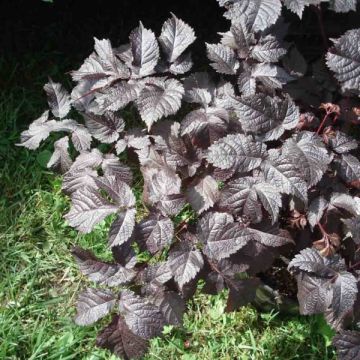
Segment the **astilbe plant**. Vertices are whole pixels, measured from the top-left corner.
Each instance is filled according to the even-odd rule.
[[[160,335],[166,324],[181,326],[187,300],[194,294],[199,278],[205,281],[204,290],[212,294],[229,288],[227,311],[233,310],[255,299],[257,290],[263,286],[264,272],[276,261],[289,269],[297,281],[301,314],[323,313],[331,326],[339,332],[334,341],[341,359],[360,359],[360,333],[356,331],[356,324],[360,319],[359,271],[360,267],[360,200],[357,196],[360,185],[360,165],[356,151],[359,143],[341,130],[359,115],[359,109],[345,110],[339,105],[325,102],[318,110],[302,101],[300,108],[283,87],[288,83],[301,82],[301,53],[291,55],[284,40],[286,30],[281,19],[282,4],[279,0],[229,1],[218,0],[226,9],[225,17],[231,20],[230,31],[221,33],[220,44],[206,44],[211,67],[224,77],[218,77],[204,72],[188,74],[193,64],[188,49],[195,39],[194,30],[173,14],[164,24],[159,38],[141,23],[130,34],[129,43],[113,49],[109,40],[95,40],[95,49],[79,69],[70,73],[76,84],[70,95],[60,84],[50,81],[45,87],[52,118],[47,110],[21,135],[21,145],[34,150],[54,131],[68,132],[56,142],[48,166],[64,173],[62,189],[71,199],[71,209],[65,216],[68,224],[86,234],[108,216],[114,216],[107,240],[115,261],[108,263],[97,259],[91,251],[76,246],[72,251],[82,273],[99,286],[88,288],[79,295],[75,322],[80,325],[88,325],[113,312],[112,321],[98,335],[97,344],[124,358],[138,358],[146,352],[149,339]],[[333,46],[326,55],[327,66],[338,81],[344,100],[360,95],[360,29],[349,31],[333,42]],[[136,215],[137,204],[132,188],[133,175],[129,165],[140,169],[144,181],[142,199],[148,214],[140,219]],[[132,128],[124,121],[124,110],[131,103],[145,124],[144,128]],[[320,1],[284,1],[284,5],[300,16],[306,6]],[[330,7],[336,11],[354,10],[357,1],[330,1]],[[190,206],[195,215],[179,222],[179,213]],[[188,103],[180,116],[172,118],[180,109],[183,103]],[[70,119],[77,111],[83,121]],[[70,154],[78,153],[74,161]]]

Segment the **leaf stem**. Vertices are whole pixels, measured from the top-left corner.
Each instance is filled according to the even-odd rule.
[[[320,125],[319,124],[319,128],[317,130],[316,134],[318,134],[319,135],[326,122],[328,118],[331,113],[332,112],[327,112],[324,117]]]
[[[352,270],[359,266],[360,266],[360,261],[357,262],[349,267],[350,270]]]
[[[323,236],[326,243],[326,247],[329,247],[330,246],[329,235],[320,222],[317,223],[317,224]]]

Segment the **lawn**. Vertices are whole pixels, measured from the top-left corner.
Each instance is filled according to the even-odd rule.
[[[61,74],[75,65],[62,62],[60,54],[45,54],[35,57],[30,54],[20,64],[5,60],[0,61],[0,73],[1,85],[4,90],[0,92],[0,157],[2,164],[0,179],[1,203],[0,228],[0,359],[44,359],[48,360],[83,359],[115,359],[109,352],[97,349],[94,345],[97,327],[78,327],[73,322],[76,295],[88,282],[80,275],[68,249],[76,244],[89,248],[104,259],[108,255],[106,245],[107,223],[103,224],[90,234],[80,235],[66,224],[62,217],[69,207],[68,199],[61,192],[61,179],[48,170],[45,165],[52,148],[49,141],[34,153],[14,145],[19,141],[19,134],[32,120],[40,115],[47,105],[41,88],[48,74],[58,81],[63,79]],[[259,313],[251,307],[246,307],[235,313],[224,313],[226,293],[214,297],[198,293],[189,307],[182,329],[165,328],[164,338],[152,340],[150,352],[145,359],[251,359],[262,360],[319,359],[335,359],[333,350],[330,345],[332,333],[321,317],[286,317],[276,313]]]

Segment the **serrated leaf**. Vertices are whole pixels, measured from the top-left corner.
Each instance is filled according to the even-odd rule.
[[[334,72],[337,79],[341,84],[343,91],[349,90],[358,93],[360,92],[360,50],[357,45],[360,40],[360,29],[348,30],[345,34],[338,39],[334,41],[334,47],[326,54],[327,63],[328,67]]]
[[[282,88],[286,84],[295,79],[290,75],[281,67],[277,65],[270,63],[260,63],[253,66],[251,70],[251,76],[261,82],[267,87],[271,89],[275,89]]]
[[[87,129],[81,126],[77,126],[79,127],[74,128],[72,132],[71,137],[73,144],[76,150],[80,152],[87,150],[89,150],[91,146],[91,136]]]
[[[352,196],[345,193],[334,192],[331,196],[330,198],[328,211],[342,209],[355,216],[360,214],[360,209],[359,202],[353,197]]]
[[[180,124],[177,122],[166,120],[157,123],[152,129],[155,141],[155,147],[157,151],[160,151],[167,165],[176,170],[180,167],[189,165],[189,160],[187,156],[187,148],[183,140],[180,135]]]
[[[353,218],[347,219],[342,219],[342,220],[346,227],[348,232],[350,233],[354,241],[357,245],[360,245],[360,217],[358,216]]]
[[[65,218],[71,226],[84,233],[89,233],[93,228],[97,224],[103,220],[109,215],[115,213],[118,207],[105,200],[96,190],[86,187],[85,188],[81,188],[75,191],[72,196],[72,205],[69,212],[65,216]]]
[[[142,91],[136,103],[142,119],[146,124],[149,130],[153,123],[163,117],[175,114],[179,109],[181,105],[181,100],[184,94],[184,89],[180,82],[174,79],[168,79],[168,80],[157,78],[146,84],[146,86]]]
[[[254,33],[251,28],[251,24],[249,23],[248,18],[241,16],[231,25],[230,32],[221,35],[223,36],[221,42],[225,45],[230,47],[236,50],[238,57],[242,59],[247,59],[250,55],[252,45],[256,42]]]
[[[133,178],[131,170],[127,165],[125,165],[119,161],[118,157],[117,157],[113,154],[105,154],[101,164],[101,167],[105,176],[114,176],[116,179],[126,183],[126,184],[131,185],[132,183]]]
[[[236,103],[236,97],[235,90],[233,84],[224,80],[220,80],[215,89],[211,105],[215,108],[231,111]]]
[[[109,81],[120,78],[123,79],[130,77],[130,72],[126,65],[121,62],[115,55],[114,49],[113,49],[109,40],[105,39],[100,40],[94,37],[94,48],[98,56],[98,60],[104,70],[104,73],[109,76],[109,79],[104,82],[101,86],[107,85]]]
[[[66,173],[64,175],[62,185],[62,190],[67,194],[73,194],[76,190],[81,189],[87,187],[96,190],[97,187],[94,179],[97,175],[97,171],[87,168],[86,169],[76,170],[71,169]]]
[[[141,88],[138,83],[134,82],[119,82],[113,86],[105,88],[100,93],[96,95],[96,102],[99,106],[102,111],[117,111],[123,108],[131,102],[136,100],[138,98]]]
[[[286,141],[283,148],[283,154],[296,163],[302,170],[304,180],[308,183],[308,186],[312,186],[319,182],[328,167],[328,165],[331,161],[331,158],[319,137],[315,134],[307,131],[303,131],[295,137]]]
[[[224,16],[232,20],[236,21],[239,17],[244,16],[247,20],[251,27],[253,31],[259,31],[264,30],[274,24],[277,20],[281,13],[281,9],[282,5],[280,0],[244,0],[236,2],[232,5],[230,7]]]
[[[108,314],[114,307],[116,303],[116,298],[113,293],[107,290],[88,288],[80,294],[78,299],[77,306],[77,313],[75,319],[75,323],[78,325],[90,325]]]
[[[170,65],[169,68],[170,73],[177,75],[186,73],[186,72],[190,71],[193,65],[193,63],[192,58],[190,53],[183,53],[179,58],[175,60],[175,62]]]
[[[320,197],[317,197],[310,203],[307,216],[308,221],[311,227],[314,228],[320,221],[325,211],[328,207],[330,203],[322,196],[318,196]]]
[[[249,218],[249,220],[256,223],[262,221],[262,213],[261,204],[268,211],[274,222],[276,221],[281,204],[281,196],[277,189],[271,185],[261,181],[261,179],[246,177],[242,177],[228,183],[221,192],[220,195],[219,207],[224,210],[232,212],[235,214],[241,214]]]
[[[351,185],[354,184],[356,188],[360,185],[358,185],[360,178],[360,163],[358,159],[354,156],[350,154],[343,154],[340,159],[340,160],[336,162],[336,166],[338,170],[339,174],[339,175],[344,182]]]
[[[346,268],[344,260],[337,254],[327,258],[321,255],[316,249],[312,248],[305,248],[298,254],[294,258],[289,264],[288,268],[289,270],[295,268],[299,270],[304,271],[316,276],[327,279],[334,278],[340,273],[347,269]]]
[[[146,284],[148,283],[155,286],[157,288],[169,281],[173,276],[170,268],[168,262],[161,262],[154,265],[150,265],[146,268],[142,274],[142,281]]]
[[[124,120],[113,113],[109,112],[103,115],[97,115],[90,113],[84,114],[85,123],[91,134],[93,136],[100,141],[104,143],[110,143],[115,142],[118,138],[120,132],[124,131],[125,127],[125,123]]]
[[[302,200],[304,204],[307,204],[307,185],[305,181],[301,178],[301,171],[297,165],[292,159],[280,154],[276,153],[272,153],[269,158],[262,163],[262,170],[266,181],[271,184],[281,192],[287,194],[291,194]]]
[[[104,157],[103,153],[97,149],[93,149],[90,151],[85,151],[79,154],[71,167],[71,171],[80,170],[84,170],[88,168],[92,168],[94,169],[98,167],[102,164]]]
[[[197,184],[189,188],[187,192],[187,199],[195,211],[196,211],[200,214],[208,209],[214,205],[218,198],[219,192],[217,182],[212,176],[208,175],[199,180]]]
[[[329,139],[329,145],[333,151],[337,152],[339,154],[343,154],[355,149],[358,147],[358,143],[355,139],[340,131],[337,131],[335,137]]]
[[[284,4],[289,10],[293,12],[299,16],[299,18],[302,18],[302,15],[306,5],[307,5],[308,1],[309,0],[283,0]]]
[[[166,55],[168,61],[172,63],[179,58],[180,55],[194,42],[196,38],[193,29],[188,25],[180,19],[179,19],[172,13],[172,17],[166,21],[163,25],[161,33],[159,40],[161,46]]]
[[[298,297],[300,308],[300,313],[304,315],[308,315],[322,313],[326,311],[329,306],[331,302],[332,297],[332,293],[328,279],[324,279],[310,276],[303,273],[298,276]]]
[[[133,58],[133,64],[135,68],[137,75],[141,76],[141,77],[149,75],[152,73],[159,59],[159,47],[156,38],[154,34],[151,30],[144,28],[143,24],[140,22],[139,26],[131,32],[129,37]]]
[[[237,134],[235,135],[231,134],[217,141],[208,149],[207,160],[215,166],[221,169],[237,168],[238,171],[243,172],[250,171],[260,166],[261,163],[266,155],[266,147],[262,143],[253,141],[252,137],[241,134]]]
[[[129,282],[135,277],[137,273],[135,270],[124,267],[119,264],[113,264],[104,262],[97,259],[91,251],[85,250],[79,247],[72,248],[72,254],[75,258],[77,262],[81,272],[91,280],[102,285],[115,286],[125,284]]]
[[[237,80],[237,83],[239,90],[243,96],[246,96],[255,95],[256,91],[256,79],[252,76],[251,72],[251,68],[248,68],[246,64],[243,64],[244,68],[242,68]]]
[[[166,321],[163,315],[160,311],[158,307],[152,304],[144,298],[137,295],[132,291],[128,290],[123,290],[120,295],[119,309],[123,316],[127,325],[132,332],[144,339],[149,339],[161,335],[161,333]]]
[[[200,271],[204,264],[203,258],[199,250],[193,250],[190,244],[186,242],[180,242],[170,251],[169,256],[168,263],[174,277],[174,279],[181,289],[186,283],[193,279],[194,279],[198,272]]]
[[[160,310],[163,314],[168,324],[176,326],[182,326],[183,320],[183,315],[185,311],[186,307],[185,303],[182,297],[175,292],[171,291],[166,291],[164,292],[159,292],[152,298],[152,302],[157,306],[158,306]]]
[[[215,85],[213,83],[210,79],[208,73],[202,72],[197,72],[192,74],[184,80],[184,87],[185,91],[184,100],[191,103],[197,103],[201,104],[205,107],[210,103],[212,99],[212,95],[215,89]]]
[[[331,6],[332,9],[336,12],[340,13],[344,13],[350,11],[356,11],[357,0],[330,0]]]
[[[238,223],[234,223],[233,219],[228,213],[210,212],[205,215],[199,222],[197,232],[201,242],[205,245],[203,250],[205,255],[212,259],[219,260],[229,257],[232,254],[236,252],[247,244],[247,242],[251,240],[251,236],[247,229],[242,228]]]
[[[100,347],[109,350],[116,355],[125,359],[125,360],[132,359],[138,359],[142,357],[146,352],[148,348],[148,342],[140,337],[131,332],[122,317],[116,315],[108,326],[101,330],[96,339],[96,344]]]
[[[120,180],[115,176],[111,175],[106,175],[101,177],[95,178],[95,182],[99,188],[105,191],[118,206],[120,208],[125,207],[130,208],[135,206],[135,202],[136,200],[134,195],[129,185],[124,182]]]
[[[289,270],[294,268],[311,273],[314,273],[318,275],[322,275],[326,273],[328,269],[325,259],[318,251],[312,248],[306,248],[296,255],[289,264],[288,268]]]
[[[56,121],[52,120],[48,121],[49,111],[45,111],[39,118],[35,120],[30,124],[29,128],[21,133],[21,143],[17,144],[19,146],[23,146],[31,150],[37,149],[42,141],[44,140],[49,136]]]
[[[70,96],[63,86],[61,84],[53,82],[50,78],[49,81],[44,87],[45,93],[46,91],[49,106],[54,116],[61,119],[65,117],[69,113],[71,106],[71,101]]]
[[[47,164],[48,169],[49,168],[59,168],[61,173],[64,173],[69,170],[72,164],[72,160],[70,156],[68,151],[69,145],[69,137],[65,136],[54,143],[54,152],[51,157]]]
[[[243,97],[239,99],[235,107],[235,110],[245,132],[262,135],[264,141],[275,140],[279,138],[285,131],[295,128],[299,121],[300,114],[298,108],[292,100],[288,96],[284,99],[274,99],[261,94],[249,97]]]
[[[135,224],[136,209],[132,208],[126,210],[119,213],[117,217],[112,224],[109,233],[109,238],[108,242],[110,247],[116,246],[117,245],[121,245],[127,241],[131,237]]]
[[[173,239],[174,233],[174,227],[173,222],[169,218],[157,215],[158,214],[152,214],[141,221],[138,225],[136,229],[136,235],[137,239],[141,242],[145,242],[148,250],[153,254],[154,254],[161,250],[166,246],[171,244]]]
[[[249,268],[248,264],[237,263],[234,259],[230,258],[231,259],[223,259],[217,262],[211,262],[211,264],[216,271],[210,272],[206,277],[206,283],[203,292],[211,294],[216,294],[220,292],[224,289],[227,284],[233,282],[239,274],[246,272]]]
[[[239,63],[237,59],[235,51],[229,47],[225,46],[221,44],[206,44],[207,50],[207,55],[209,59],[212,63],[209,64],[219,73],[224,74],[234,75],[239,67]]]
[[[192,111],[186,115],[181,124],[181,135],[183,136],[187,134],[197,138],[200,144],[207,144],[207,146],[217,140],[224,135],[228,125],[229,116],[227,111],[220,108],[209,107],[206,109],[200,109]]]
[[[99,80],[107,76],[101,63],[99,58],[95,52],[90,55],[90,56],[86,58],[84,62],[79,69],[75,71],[71,71],[71,76],[74,81],[80,81],[79,84],[84,82],[84,80],[91,80],[92,84],[91,86],[95,84]]]
[[[277,62],[282,56],[286,54],[286,49],[282,47],[282,46],[276,38],[276,37],[272,35],[268,35],[261,38],[259,42],[251,50],[251,57],[261,62]]]
[[[251,239],[267,247],[280,247],[289,244],[295,244],[288,232],[278,228],[277,224],[268,224],[266,221],[257,225],[256,224],[257,228],[253,227],[248,227],[247,229],[250,234]]]
[[[144,178],[144,186],[143,197],[145,202],[158,207],[161,212],[168,215],[175,215],[184,204],[184,197],[180,192],[181,182],[180,177],[176,174],[174,170],[168,167],[157,168],[155,167],[143,167],[142,171]]]
[[[335,316],[340,316],[351,310],[355,302],[357,295],[358,290],[357,285],[357,280],[354,275],[348,272],[340,272],[337,277],[333,285],[333,297],[331,307],[334,312]]]
[[[356,331],[345,330],[338,334],[333,338],[333,345],[336,347],[339,360],[357,360],[360,356],[360,332]]]

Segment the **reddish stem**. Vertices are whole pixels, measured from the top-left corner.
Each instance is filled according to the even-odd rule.
[[[331,113],[332,112],[327,112],[322,121],[316,133],[319,135],[322,129],[326,122],[326,121]]]
[[[326,243],[326,247],[329,247],[330,246],[329,235],[320,222],[317,223],[317,224],[323,236]]]
[[[349,269],[351,269],[351,270],[356,268],[356,267],[360,266],[360,261],[350,266]]]

